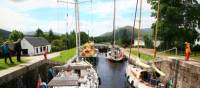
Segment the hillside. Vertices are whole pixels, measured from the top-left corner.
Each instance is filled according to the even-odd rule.
[[[12,33],[8,31],[0,28],[0,37],[3,38],[8,38],[10,33]]]
[[[119,28],[116,30],[116,39],[122,37],[123,37],[123,31],[126,31],[128,36],[130,37],[128,38],[130,38],[133,27],[131,26],[127,26]],[[146,35],[150,37],[151,37],[152,33],[151,29],[149,28],[143,28],[145,29],[141,29],[140,32],[142,36]],[[108,37],[112,36],[112,32],[108,32],[106,33],[105,33],[97,37]],[[137,38],[138,29],[135,29],[134,36],[134,38]]]

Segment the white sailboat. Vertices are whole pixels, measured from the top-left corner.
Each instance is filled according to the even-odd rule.
[[[152,64],[147,64],[142,62],[139,57],[140,56],[139,53],[139,46],[138,48],[138,57],[135,58],[130,56],[130,54],[129,55],[129,63],[126,68],[126,73],[127,81],[131,87],[136,88],[163,88],[164,85],[160,82],[159,78],[160,76],[164,76],[166,75],[155,66],[154,62],[150,63]],[[138,41],[139,39],[139,32],[141,24],[141,16],[142,4],[142,0],[140,0],[140,15],[139,24],[138,37]],[[137,10],[138,4],[138,0],[137,0],[136,7],[135,15],[135,19],[136,19]],[[158,5],[158,13],[159,13],[159,10],[160,0],[159,0]],[[135,20],[134,21],[134,28],[135,26]],[[132,46],[132,38],[131,40],[131,44]],[[130,52],[131,54],[131,47],[130,48]],[[159,14],[158,14],[157,15],[159,18]],[[158,24],[158,21],[157,22]],[[133,36],[133,33],[132,34]]]
[[[79,20],[79,15],[78,0],[75,0],[74,5],[75,3],[76,25],[76,51],[77,57],[76,57],[74,62],[70,62],[62,66],[57,66],[53,67],[54,69],[59,71],[57,75],[48,83],[48,87],[51,88],[98,88],[99,86],[100,80],[97,74],[97,73],[93,67],[89,62],[85,61],[84,62],[80,56],[80,37]]]
[[[116,6],[116,0],[114,0],[114,12],[113,16],[114,14],[113,19],[113,37],[111,50],[107,52],[107,59],[110,61],[117,62],[121,62],[125,60],[125,56],[123,52],[118,48],[116,48],[115,43],[115,20]]]

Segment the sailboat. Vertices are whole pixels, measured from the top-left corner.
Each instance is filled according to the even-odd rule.
[[[129,58],[129,63],[126,68],[126,75],[127,81],[130,87],[135,88],[163,88],[164,86],[161,82],[160,78],[161,76],[165,76],[166,75],[155,66],[154,62],[153,62],[150,64],[143,63],[140,59],[139,50],[139,46],[138,48],[138,57],[136,57],[134,58],[136,59],[132,59],[135,57],[132,57],[130,56],[131,52],[132,44],[132,38],[131,41],[130,51]],[[140,16],[139,23],[138,38],[138,42],[139,40],[139,32],[141,24],[141,16],[142,4],[142,0],[140,0]],[[135,16],[134,25],[133,29],[135,27],[136,15],[137,14],[138,0],[137,0],[136,5]],[[158,10],[157,17],[159,17],[159,10],[160,0],[158,0]],[[131,37],[133,37],[133,32],[132,35]],[[139,41],[138,44],[139,45]],[[155,56],[157,55],[153,55]],[[157,57],[153,57],[155,58]],[[158,24],[158,21],[157,22]],[[134,29],[133,30],[134,32]]]
[[[112,45],[110,51],[108,51],[106,55],[107,55],[107,59],[110,61],[115,62],[121,62],[125,60],[125,56],[123,52],[118,48],[116,48],[115,43],[115,20],[116,6],[116,0],[114,0],[114,9],[113,24],[113,36]]]
[[[48,87],[51,88],[97,88],[99,87],[100,79],[96,71],[93,67],[93,65],[86,61],[85,62],[81,56],[80,58],[80,36],[79,23],[79,19],[76,18],[79,18],[78,3],[78,2],[79,1],[75,0],[75,11],[76,17],[75,15],[76,21],[76,55],[77,55],[74,61],[68,63],[62,66],[57,66],[53,67],[54,70],[59,71],[57,75],[48,83]]]

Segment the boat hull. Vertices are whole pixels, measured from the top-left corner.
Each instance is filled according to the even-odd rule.
[[[163,87],[158,86],[160,87],[158,87],[157,82],[157,81],[150,79],[148,80],[150,81],[140,81],[143,80],[139,78],[142,76],[138,74],[141,74],[146,71],[136,67],[131,67],[133,66],[128,64],[128,66],[126,68],[126,73],[125,74],[128,86],[128,88],[163,88]]]
[[[124,62],[126,60],[123,58],[116,58],[118,59],[111,58],[107,58],[108,61],[115,62]]]

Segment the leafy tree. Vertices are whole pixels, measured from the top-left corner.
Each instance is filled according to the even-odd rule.
[[[87,34],[84,32],[80,32],[80,36],[81,44],[83,44],[89,41],[89,37],[88,34]]]
[[[128,35],[128,31],[126,30],[121,30],[122,34],[122,37],[120,39],[120,45],[122,45],[124,47],[128,47],[129,44],[130,46],[130,40]],[[119,41],[119,40],[118,39],[118,41]]]
[[[52,42],[55,38],[56,40],[56,34],[55,36],[53,32],[50,28],[47,38],[49,41],[50,42]]]
[[[151,38],[147,35],[144,35],[144,40],[146,49],[147,48],[153,48],[153,42]]]
[[[18,41],[16,40],[21,39],[25,36],[24,35],[22,32],[15,30],[14,30],[10,33],[9,38],[9,40],[14,41]]]
[[[76,47],[76,36],[75,31],[72,31],[69,36],[68,39],[69,37],[69,43],[70,43],[69,47],[73,48],[71,47]]]
[[[36,37],[44,37],[45,36],[43,31],[39,28],[35,31],[37,32],[33,35]]]
[[[51,44],[52,46],[52,50],[53,52],[57,51],[64,50],[64,46],[62,45],[64,45],[62,41],[63,40],[56,39],[54,40],[53,40]]]
[[[193,44],[197,36],[197,31],[196,33],[195,29],[200,23],[200,4],[198,4],[197,0],[160,0],[160,17],[159,24],[158,39],[163,41],[163,45],[164,44],[162,48],[166,48],[167,49],[171,48],[175,46],[180,47],[184,47],[183,44],[186,40],[187,41]],[[158,0],[148,0],[148,4],[149,3],[153,6],[151,7],[154,11],[152,12],[152,16],[156,18],[158,4]],[[155,35],[155,22],[152,26],[152,29],[154,29],[154,32],[153,32]]]
[[[4,40],[4,39],[1,32],[0,33],[0,45],[3,44]]]

